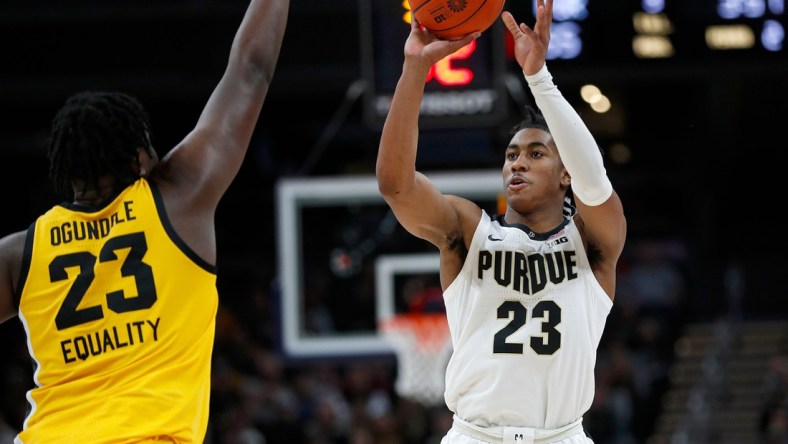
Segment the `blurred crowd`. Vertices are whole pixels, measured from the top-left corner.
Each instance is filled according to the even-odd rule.
[[[768,372],[764,381],[761,394],[763,401],[763,407],[761,411],[760,431],[764,444],[788,444],[788,337],[782,341],[779,351],[769,361]]]

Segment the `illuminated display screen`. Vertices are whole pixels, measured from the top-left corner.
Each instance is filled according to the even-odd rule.
[[[602,62],[624,62],[648,59],[668,59],[678,61],[698,61],[715,59],[735,61],[748,56],[765,60],[784,60],[786,52],[785,41],[785,0],[642,0],[626,4],[604,0],[571,0],[555,3],[552,36],[548,59],[554,59]],[[534,20],[535,2],[510,2],[506,6],[521,20],[531,24]]]
[[[425,81],[425,93],[420,114],[422,127],[443,128],[459,126],[481,126],[495,124],[505,115],[506,93],[501,78],[504,68],[504,49],[502,29],[491,29],[474,42],[434,65]],[[410,30],[407,0],[360,0],[361,28],[361,40],[363,63],[362,69],[367,86],[364,102],[365,117],[370,126],[381,127],[389,109],[391,98],[402,70],[404,60],[403,49]],[[493,28],[503,27],[498,22]]]
[[[563,0],[555,2],[552,32],[548,57],[556,71],[577,72],[585,68],[621,69],[634,74],[649,74],[649,67],[662,64],[678,69],[712,67],[714,62],[724,66],[769,69],[773,63],[788,64],[785,40],[785,0],[646,0],[619,2],[608,0]],[[503,87],[505,76],[520,73],[512,55],[509,35],[499,21],[477,41],[475,48],[469,48],[436,65],[425,88],[426,92],[421,114],[423,127],[461,127],[493,124],[505,117],[508,90]],[[362,69],[367,85],[365,97],[365,118],[374,126],[381,126],[403,64],[403,46],[409,32],[407,0],[359,0],[361,20]],[[505,6],[520,21],[533,25],[536,2],[508,0]]]
[[[786,54],[785,41],[785,23],[784,0],[705,0],[695,5],[686,4],[679,2],[667,8],[667,15],[677,16],[677,36],[683,39],[676,43],[677,51],[684,49],[681,44],[685,41],[693,42],[680,56],[723,56],[728,50],[740,55],[747,54],[766,59],[784,58]],[[737,59],[731,55],[732,60]]]

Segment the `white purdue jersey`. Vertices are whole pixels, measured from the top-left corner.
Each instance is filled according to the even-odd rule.
[[[512,426],[554,429],[577,420],[590,408],[595,390],[594,369],[597,349],[612,303],[593,275],[578,229],[572,219],[549,233],[537,234],[522,225],[507,225],[499,215],[492,219],[483,211],[462,269],[444,293],[444,297],[454,350],[447,367],[445,398],[448,408],[460,418],[481,427]]]

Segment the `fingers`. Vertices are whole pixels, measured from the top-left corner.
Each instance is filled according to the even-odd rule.
[[[533,30],[526,25],[521,23],[520,27],[520,31],[527,37],[532,40],[537,38]]]
[[[456,51],[465,46],[482,35],[480,32],[475,32],[467,35],[460,39],[451,41],[450,45],[452,53]]]
[[[548,29],[550,28],[552,22],[553,12],[553,0],[547,0],[545,7],[545,12],[546,22],[545,24]]]
[[[410,22],[411,26],[411,30],[418,30],[420,29],[420,25],[413,12],[412,10],[410,13],[411,18]]]
[[[547,31],[549,32],[552,22],[552,18],[553,0],[547,0],[546,4],[544,0],[537,0],[537,19],[534,28],[540,33]]]
[[[521,29],[510,12],[504,11],[501,16],[505,26],[509,31],[513,37],[517,36],[518,32],[521,32]]]
[[[541,19],[541,15],[543,10],[544,10],[545,4],[545,0],[537,0],[536,3],[536,12],[537,22]]]
[[[502,19],[506,27],[515,39],[521,34],[525,35],[530,38],[533,38],[533,30],[523,23],[517,23],[511,13],[505,10],[502,14]]]

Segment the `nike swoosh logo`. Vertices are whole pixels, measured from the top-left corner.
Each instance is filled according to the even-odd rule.
[[[501,241],[504,239],[500,238],[494,238],[493,235],[488,235],[488,239],[492,241]]]

